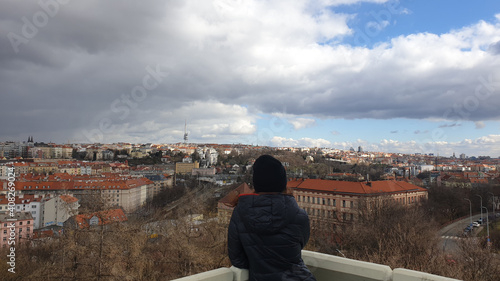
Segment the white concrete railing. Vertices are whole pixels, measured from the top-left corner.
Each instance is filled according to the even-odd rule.
[[[392,270],[389,266],[366,262],[339,257],[310,251],[302,250],[302,256],[303,260],[314,275],[318,281],[340,280],[351,281],[378,281],[438,281],[452,281],[457,279],[449,278],[431,274],[399,268]],[[234,267],[229,268],[221,268],[174,280],[176,281],[192,281],[196,280],[203,281],[248,281],[248,271]]]

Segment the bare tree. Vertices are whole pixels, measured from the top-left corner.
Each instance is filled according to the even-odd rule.
[[[462,239],[459,244],[460,250],[457,256],[458,265],[457,267],[461,274],[461,278],[465,280],[471,280],[492,281],[497,280],[500,275],[500,260],[487,248],[483,246],[478,238],[471,239]]]

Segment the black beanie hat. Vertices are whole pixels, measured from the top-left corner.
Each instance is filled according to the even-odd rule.
[[[253,182],[254,188],[256,192],[282,192],[286,189],[287,179],[286,175],[286,171],[280,161],[273,157],[269,155],[261,155],[255,162],[253,166]]]

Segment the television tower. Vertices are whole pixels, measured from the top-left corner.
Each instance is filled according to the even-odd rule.
[[[187,143],[188,139],[187,126],[187,121],[185,121],[185,125],[184,136],[184,143]]]

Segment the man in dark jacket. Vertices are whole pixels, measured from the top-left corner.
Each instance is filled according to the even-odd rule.
[[[239,195],[238,203],[233,212],[228,231],[228,247],[229,257],[233,266],[240,268],[249,269],[249,281],[281,281],[285,280],[312,281],[316,280],[304,263],[301,257],[301,251],[308,241],[310,233],[309,219],[307,213],[298,207],[297,203],[292,195],[285,194],[287,181],[286,172],[281,162],[269,155],[263,155],[256,160],[253,166],[253,178],[254,188],[256,193]]]

